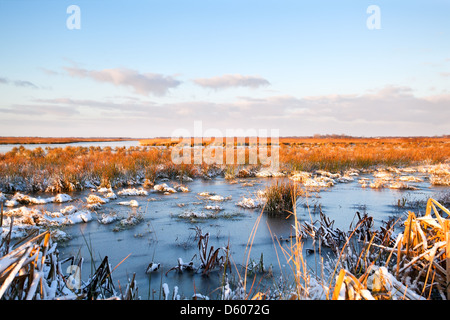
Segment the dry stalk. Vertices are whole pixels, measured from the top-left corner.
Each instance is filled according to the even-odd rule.
[[[389,246],[382,242],[375,243],[373,236],[365,249],[364,261],[370,264],[364,273],[359,279],[353,276],[349,271],[342,268],[335,282],[332,299],[416,299],[433,298],[433,291],[443,299],[450,299],[450,292],[448,284],[450,283],[450,246],[449,242],[450,234],[449,230],[450,222],[448,218],[450,211],[434,199],[429,199],[427,203],[425,216],[417,217],[413,212],[409,212],[404,224],[404,230],[397,237],[393,245]],[[375,266],[375,259],[371,262],[367,259],[368,247],[389,253],[383,267]],[[393,255],[397,256],[396,263],[392,265],[395,276],[388,270]],[[348,240],[342,249],[338,258],[339,262],[348,243]],[[349,240],[360,225],[362,221],[349,236]],[[337,263],[331,279],[337,271],[338,263]],[[443,218],[442,214],[447,214],[447,218]],[[361,251],[359,259],[364,255]]]

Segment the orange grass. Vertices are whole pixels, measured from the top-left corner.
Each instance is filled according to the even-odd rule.
[[[154,174],[158,165],[164,165],[166,170],[176,172],[177,168],[172,164],[169,152],[155,149],[147,150],[142,150],[119,148],[114,149],[94,147],[89,148],[81,147],[52,148],[45,151],[40,147],[33,150],[28,150],[22,147],[4,154],[0,154],[0,186],[7,191],[9,186],[24,184],[32,191],[43,191],[49,187],[54,192],[81,190],[86,183],[99,184],[106,186],[113,186],[128,183],[138,179],[144,179],[147,175]]]
[[[260,140],[254,137],[236,137],[231,140],[233,146],[244,146],[255,147],[267,146],[270,151],[279,150],[281,169],[310,171],[317,170],[344,170],[350,168],[367,168],[380,165],[391,166],[402,166],[416,164],[423,162],[440,163],[450,160],[450,137],[446,136],[440,137],[400,137],[366,138],[339,136],[326,136],[322,137],[278,137],[273,146],[270,137],[265,140]],[[218,138],[199,139],[191,138],[178,139],[166,138],[159,138],[140,140],[141,146],[163,146],[170,147],[186,145],[191,147],[196,143],[206,147],[212,144],[229,148],[227,138],[220,137]]]
[[[235,138],[233,148],[213,149],[206,146],[202,149],[202,157],[196,161],[194,149],[187,148],[189,162],[183,160],[184,164],[176,164],[172,159],[174,148],[134,147],[127,148],[93,147],[37,148],[30,150],[21,147],[0,155],[0,188],[4,191],[13,191],[17,185],[22,185],[27,191],[44,191],[50,186],[49,190],[53,192],[80,190],[88,182],[105,186],[115,186],[126,183],[135,182],[146,178],[154,182],[162,170],[167,177],[174,177],[181,175],[195,176],[207,172],[210,167],[216,164],[223,169],[235,171],[244,166],[260,167],[266,165],[261,159],[270,161],[274,151],[279,153],[280,170],[290,172],[298,170],[303,171],[325,170],[330,171],[341,171],[351,168],[361,169],[382,166],[393,166],[398,167],[419,164],[429,164],[444,163],[450,159],[450,138],[443,137],[431,138],[367,138],[331,137],[321,138],[279,138],[279,146],[272,146],[269,138],[266,150],[259,147],[266,145],[264,140],[256,141],[260,144],[252,145],[253,139]],[[152,139],[155,146],[167,143],[167,139]],[[204,140],[205,144],[218,141],[213,140]],[[237,148],[242,143],[248,148]]]
[[[285,166],[289,170],[297,170],[308,171],[319,170],[338,171],[353,168],[368,168],[376,166],[406,166],[425,162],[432,163],[441,163],[450,160],[450,139],[446,138],[359,138],[348,139],[346,138],[338,139],[325,139],[309,138],[311,139],[284,140],[280,138],[280,163]]]
[[[266,138],[254,137],[215,137],[193,138],[195,137],[187,138],[175,138],[163,137],[165,138],[160,138],[144,139],[139,141],[141,146],[163,146],[170,147],[178,145],[181,146],[191,146],[197,145],[208,146],[212,145],[217,146],[221,146],[225,147],[230,144],[233,146],[253,146],[258,144],[260,145],[264,144],[268,146],[272,144],[270,136]]]

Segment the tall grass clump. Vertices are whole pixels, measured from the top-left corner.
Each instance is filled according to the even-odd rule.
[[[265,190],[264,195],[266,199],[265,210],[268,214],[273,215],[286,215],[291,213],[295,210],[296,200],[305,193],[302,190],[298,188],[295,182],[283,182],[277,181],[276,183],[269,186]]]

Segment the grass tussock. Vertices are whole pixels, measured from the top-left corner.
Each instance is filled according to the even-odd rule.
[[[288,215],[292,213],[295,209],[295,205],[297,200],[300,196],[304,196],[306,192],[304,189],[299,188],[295,182],[283,182],[277,181],[276,183],[269,186],[264,190],[265,204],[264,208],[267,213],[271,215]]]

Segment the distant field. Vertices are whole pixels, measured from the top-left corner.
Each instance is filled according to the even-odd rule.
[[[421,162],[442,163],[450,160],[450,136],[436,137],[397,137],[365,138],[342,136],[322,136],[318,137],[278,137],[279,153],[279,159],[281,164],[291,169],[308,171],[320,169],[329,170],[342,170],[346,168],[366,168],[379,165],[394,166],[410,165]],[[194,145],[194,138],[175,139],[167,138],[155,138],[151,139],[140,140],[140,146],[161,146],[172,147],[178,144],[185,145]],[[241,146],[258,147],[266,145],[270,147],[273,143],[269,137],[266,141],[256,141],[247,137],[245,138],[234,138],[234,146]],[[206,147],[212,144],[226,147],[228,142],[225,138],[203,139],[202,145]]]
[[[320,137],[282,137],[278,138],[278,143],[283,146],[331,145],[379,145],[386,144],[399,145],[401,144],[408,145],[428,143],[433,144],[441,144],[445,145],[450,143],[450,136],[436,137],[393,137],[367,138],[340,136],[322,136]],[[143,139],[122,137],[66,137],[0,137],[0,144],[55,144],[85,142],[116,141],[139,141],[141,146],[173,146],[183,141],[179,138],[164,137]],[[272,144],[270,136],[265,140],[259,140],[259,138],[239,137],[233,137],[234,145],[249,145],[255,141],[260,144],[266,143],[268,145]],[[223,141],[223,147],[228,140],[224,137],[216,138],[202,138],[202,145],[206,146],[212,143],[216,145]],[[190,144],[194,145],[194,138],[184,138],[183,142],[190,140]]]
[[[65,143],[88,142],[113,141],[122,141],[137,140],[139,139],[125,138],[97,138],[91,137],[93,138],[71,137],[0,137],[0,144],[61,144]]]

